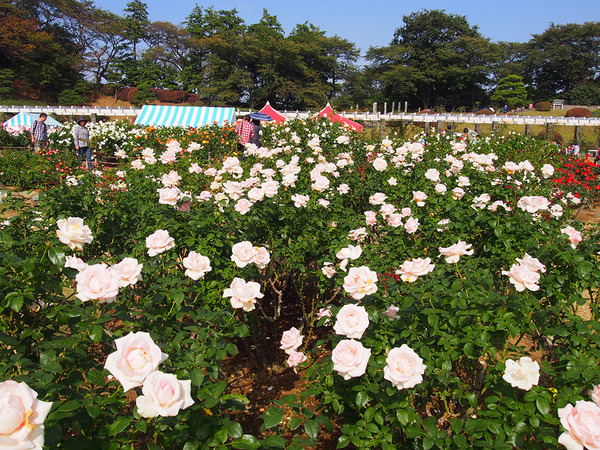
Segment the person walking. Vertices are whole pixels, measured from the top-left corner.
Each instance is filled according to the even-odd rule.
[[[260,147],[260,135],[262,131],[260,120],[256,119],[252,119],[253,135],[249,142],[249,143],[254,144],[258,147]]]
[[[241,120],[236,123],[235,133],[239,136],[238,149],[240,153],[245,149],[245,145],[250,142],[253,136],[254,129],[249,115],[247,115]]]
[[[31,129],[30,127],[31,141],[34,146],[35,153],[39,153],[40,148],[45,149],[48,144],[48,137],[47,126],[45,122],[47,118],[47,113],[41,113],[38,119],[32,122]]]
[[[75,125],[72,131],[74,142],[75,149],[77,150],[77,156],[81,159],[85,156],[88,171],[91,172],[92,168],[91,156],[91,152],[89,146],[89,130],[86,126],[88,121],[83,115],[78,117],[77,125]]]

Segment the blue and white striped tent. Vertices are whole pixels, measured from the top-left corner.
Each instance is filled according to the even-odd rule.
[[[194,127],[196,128],[216,123],[221,126],[227,123],[231,124],[235,122],[235,109],[230,107],[203,107],[181,106],[144,105],[141,111],[135,120],[135,124],[154,126],[189,127]]]
[[[29,130],[33,122],[39,118],[39,114],[33,113],[21,112],[16,115],[2,124],[5,129],[25,129]],[[60,127],[63,125],[61,123],[49,116],[48,116],[45,122],[48,127]]]

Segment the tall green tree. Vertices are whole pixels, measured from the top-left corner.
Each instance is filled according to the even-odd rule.
[[[500,107],[506,105],[512,109],[517,107],[524,106],[528,103],[527,92],[521,76],[513,74],[500,80],[490,99],[496,106]]]
[[[488,82],[488,55],[491,49],[489,39],[483,37],[476,26],[471,26],[465,16],[448,14],[440,10],[423,10],[403,17],[404,25],[397,29],[388,48],[371,48],[367,54],[367,59],[372,61],[369,71],[381,81],[385,98],[391,100],[402,100],[407,99],[415,106],[429,107],[442,106],[451,109],[461,106],[472,106],[485,97],[485,87]]]
[[[570,91],[578,87],[600,79],[600,22],[587,22],[583,24],[552,25],[541,34],[536,34],[527,44],[527,55],[524,61],[524,81],[535,89],[536,100],[546,100]]]

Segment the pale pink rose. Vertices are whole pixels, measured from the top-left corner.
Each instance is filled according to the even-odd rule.
[[[595,450],[600,449],[600,408],[595,403],[579,400],[574,406],[570,404],[563,408],[558,408],[558,414],[562,426],[567,430],[559,436],[558,442],[566,447],[570,450],[582,450],[586,448],[590,450]]]
[[[373,162],[373,166],[376,170],[381,172],[386,170],[388,166],[387,162],[384,158],[378,157]]]
[[[540,279],[540,275],[529,266],[524,264],[514,264],[509,271],[502,271],[502,275],[506,275],[509,276],[509,280],[515,287],[517,291],[521,292],[527,289],[531,291],[536,291],[540,289],[538,283]]]
[[[208,191],[205,190],[201,192],[199,196],[195,196],[197,197],[195,198],[201,202],[208,201],[212,197],[212,193]]]
[[[293,174],[287,174],[282,177],[281,183],[285,186],[289,186],[294,187],[295,185],[295,181],[297,181],[298,177],[297,175]],[[304,196],[302,197],[306,197],[308,196]]]
[[[365,373],[367,365],[371,355],[371,350],[366,348],[358,341],[351,339],[349,340],[341,340],[333,350],[331,355],[335,370],[346,380],[355,377],[361,376]]]
[[[244,193],[244,188],[242,183],[235,181],[229,180],[222,184],[223,190],[231,199],[236,200],[240,198]]]
[[[425,173],[425,178],[426,178],[431,181],[437,183],[440,181],[440,173],[437,169],[431,168],[432,169],[428,169]]]
[[[180,198],[182,194],[179,188],[172,186],[174,187],[159,188],[157,191],[159,195],[159,203],[162,204],[172,205],[176,205]]]
[[[65,263],[64,267],[67,268],[71,268],[79,271],[80,272],[85,269],[89,265],[86,263],[80,258],[73,256],[66,256],[65,261]]]
[[[405,230],[410,234],[414,234],[418,229],[419,225],[419,220],[413,217],[409,217],[406,221],[404,225]]]
[[[440,227],[436,229],[440,232],[447,230],[449,228],[448,225],[448,224],[452,222],[448,219],[442,219],[436,223]]]
[[[512,211],[512,208],[510,207],[502,201],[498,200],[489,205],[488,208],[491,211],[496,212],[498,208],[499,207],[505,208],[503,209],[506,211]]]
[[[570,200],[574,205],[578,205],[581,203],[581,199],[580,199],[575,195],[570,192],[568,194],[567,192],[566,198]]]
[[[324,176],[318,176],[314,181],[311,187],[314,190],[321,192],[325,191],[329,186],[330,182],[328,178]]]
[[[124,287],[135,284],[142,279],[141,272],[143,265],[138,263],[137,258],[126,257],[119,263],[110,267],[110,269],[118,279],[119,285],[120,287]]]
[[[192,163],[188,169],[189,173],[195,173],[199,174],[202,173],[202,169],[199,165],[198,163]]]
[[[472,244],[467,244],[463,241],[459,241],[459,242],[449,247],[439,247],[440,254],[445,257],[445,261],[448,263],[456,263],[460,260],[460,256],[465,255],[471,255],[475,252],[473,250],[469,250],[472,246]]]
[[[323,267],[321,268],[322,272],[327,278],[331,278],[337,273],[331,262],[325,262]]]
[[[412,388],[423,381],[423,377],[426,367],[423,363],[423,360],[409,347],[405,343],[401,347],[391,349],[386,359],[387,364],[384,368],[384,378],[389,381],[399,390],[407,388]]]
[[[508,172],[510,174],[511,174],[520,170],[520,169],[519,165],[511,161],[507,161],[502,168]]]
[[[567,235],[568,237],[568,242],[570,243],[571,247],[575,249],[582,240],[582,236],[580,232],[573,227],[571,226],[567,226],[561,230],[562,233]]]
[[[181,177],[176,171],[172,170],[170,172],[165,174],[161,177],[161,181],[164,187],[180,186],[179,185],[182,178]]]
[[[423,206],[425,205],[425,201],[428,197],[424,192],[420,191],[413,191],[413,201],[415,201],[418,206]]]
[[[516,258],[517,262],[528,267],[533,271],[545,273],[546,272],[546,268],[538,259],[533,257],[526,253],[522,259]]]
[[[358,301],[367,295],[371,295],[377,291],[377,273],[365,266],[350,268],[348,275],[344,279],[344,283],[343,287],[347,294]]]
[[[392,321],[397,320],[398,316],[399,308],[392,304],[384,312],[384,314],[388,316],[391,322]]]
[[[459,187],[463,187],[470,186],[470,181],[468,177],[464,176],[460,176],[459,178],[458,176],[458,185]]]
[[[394,177],[392,177],[388,179],[388,184],[391,186],[396,186],[397,184],[397,179]]]
[[[532,213],[535,213],[539,211],[544,211],[549,209],[550,205],[549,200],[542,196],[525,196],[520,198],[516,205],[522,210]]]
[[[446,185],[444,184],[439,183],[435,185],[435,189],[436,193],[443,195],[446,193],[447,189]]]
[[[261,270],[267,267],[271,259],[268,250],[264,247],[255,247],[256,252],[256,256],[254,260],[255,265]]]
[[[155,156],[154,150],[148,147],[141,152],[141,154],[144,158],[151,157]]]
[[[548,164],[544,164],[541,169],[541,172],[544,177],[544,178],[548,178],[552,176],[554,173],[554,168],[552,165]]]
[[[395,213],[394,214],[390,214],[386,219],[389,226],[396,227],[403,225],[402,220],[404,215]]]
[[[146,246],[148,250],[148,256],[155,256],[165,251],[175,247],[175,243],[173,238],[169,235],[168,231],[164,230],[157,230],[156,232],[150,235],[146,239]]]
[[[329,206],[330,202],[327,200],[323,199],[319,199],[317,202],[319,205],[325,207],[323,208],[327,208]]]
[[[347,304],[342,307],[336,316],[336,321],[334,327],[335,334],[347,336],[345,337],[360,339],[369,325],[369,318],[366,309],[362,306],[351,304]]]
[[[487,204],[491,199],[490,195],[486,193],[485,193],[473,198],[473,202],[472,207],[475,209],[482,209],[486,208]]]
[[[369,197],[369,203],[373,205],[380,205],[384,204],[387,197],[386,195],[380,192],[374,194]]]
[[[208,169],[204,170],[204,174],[209,177],[213,177],[217,175],[218,172],[216,168],[212,167],[210,168],[206,168]]]
[[[242,268],[251,263],[254,263],[257,256],[257,248],[252,245],[249,241],[243,241],[233,245],[232,250],[232,254],[231,259],[236,265],[238,267]]]
[[[539,372],[540,368],[538,363],[534,361],[529,357],[521,357],[518,362],[510,359],[506,360],[505,370],[502,378],[514,387],[524,390],[530,390],[533,385],[537,385],[539,381]]]
[[[343,248],[337,252],[336,257],[341,260],[348,259],[355,260],[360,257],[362,253],[362,249],[359,245],[355,246],[350,244],[348,247]]]
[[[264,200],[265,192],[262,188],[254,187],[248,191],[248,197],[251,201],[256,202]]]
[[[303,352],[300,352],[292,351],[289,355],[287,362],[288,366],[290,367],[294,367],[303,362],[307,359]]]
[[[365,227],[360,227],[360,228],[353,230],[350,231],[348,235],[348,239],[355,241],[362,242],[367,235],[367,232]]]
[[[76,297],[84,302],[90,300],[98,300],[99,303],[109,303],[114,302],[119,291],[119,277],[115,275],[105,264],[94,264],[87,267],[76,275],[77,291]]]
[[[145,168],[145,166],[142,161],[141,159],[136,159],[132,161],[130,165],[132,169],[139,170],[141,170]]]
[[[179,142],[177,140],[173,139],[167,142],[166,147],[167,150],[177,153],[181,153],[182,151],[182,149]]]
[[[266,196],[270,198],[273,198],[278,193],[279,183],[276,181],[272,180],[268,180],[268,181],[262,183],[261,185],[261,189],[263,189]]]
[[[588,395],[589,395],[596,405],[600,407],[600,385],[597,385],[593,387],[593,389],[588,391]]]
[[[531,172],[535,170],[534,166],[532,165],[530,161],[526,160],[519,163],[519,169],[524,171],[525,172]]]
[[[453,199],[458,200],[462,198],[465,194],[465,192],[462,188],[458,187],[457,187],[453,189],[452,192]]]
[[[162,352],[147,332],[131,332],[128,334],[115,340],[116,351],[108,355],[106,362],[104,367],[122,384],[125,391],[138,386],[141,386],[148,375],[155,371],[160,363],[167,359],[168,355]]]
[[[233,308],[242,308],[246,313],[255,309],[256,299],[265,296],[260,291],[260,285],[257,283],[252,281],[248,282],[236,276],[230,285],[230,288],[224,290],[223,297],[231,297],[230,301]]]
[[[557,204],[553,205],[552,205],[550,209],[550,215],[553,217],[558,219],[559,218],[563,215],[563,208],[561,205]]]
[[[175,152],[170,150],[166,150],[166,151],[162,153],[159,159],[163,164],[175,163],[177,157]]]
[[[0,447],[4,449],[41,449],[44,445],[44,423],[53,403],[37,400],[37,393],[23,382],[16,382],[12,380],[0,381]]]
[[[411,282],[417,281],[418,277],[423,276],[433,271],[436,265],[431,264],[431,259],[429,258],[422,259],[420,258],[415,259],[404,262],[396,272],[396,274],[401,275],[402,281]]]
[[[376,225],[377,221],[377,215],[375,211],[365,211],[365,216],[367,225],[373,226]]]
[[[387,217],[392,214],[396,212],[396,208],[394,205],[390,204],[383,204],[380,209],[381,214],[385,217]]]
[[[410,217],[412,215],[412,211],[411,208],[407,207],[403,208],[402,207],[401,213],[403,217]]]
[[[254,204],[247,199],[243,198],[236,202],[234,209],[242,215],[244,215],[248,213],[253,205]]]
[[[310,198],[309,196],[301,194],[295,194],[291,196],[291,200],[294,202],[294,206],[298,208],[302,207],[306,207]]]
[[[227,157],[223,162],[223,164],[222,169],[225,171],[229,173],[238,173],[243,170],[241,167],[240,162],[238,158],[234,156],[235,157]]]
[[[465,150],[467,146],[465,143],[461,142],[456,142],[452,144],[452,146],[453,150],[459,152],[459,151],[463,151]]]
[[[281,344],[280,349],[284,350],[288,354],[294,353],[296,349],[302,345],[303,338],[304,336],[300,334],[300,331],[294,327],[282,333]]]
[[[184,267],[186,268],[185,275],[193,279],[193,280],[197,280],[204,277],[206,273],[210,272],[212,269],[209,258],[198,253],[192,250],[182,261]]]
[[[83,224],[83,219],[75,217],[70,217],[67,219],[61,219],[57,220],[57,229],[56,234],[61,242],[68,245],[71,250],[77,249],[82,250],[83,248],[83,244],[87,244],[91,243],[93,239],[90,228],[86,225]]]
[[[159,416],[165,417],[176,416],[180,410],[191,406],[194,402],[191,396],[191,380],[179,380],[174,374],[168,374],[158,371],[153,371],[145,380],[143,384],[142,391],[143,395],[136,397],[136,404],[138,413],[141,417],[148,418]]]
[[[344,183],[344,184],[339,185],[337,189],[340,194],[344,194],[348,193],[350,189],[348,185]]]
[[[332,317],[331,308],[331,306],[327,306],[326,308],[320,308],[316,316],[317,320],[318,320],[325,317],[328,318]]]

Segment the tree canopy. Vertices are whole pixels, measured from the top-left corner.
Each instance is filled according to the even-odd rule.
[[[370,47],[365,54],[350,40],[327,32],[309,22],[297,23],[287,35],[276,16],[264,9],[259,22],[247,24],[235,9],[194,6],[182,25],[149,20],[147,4],[141,0],[130,0],[121,13],[104,10],[91,0],[0,0],[0,98],[7,98],[20,92],[33,92],[38,98],[82,100],[92,92],[115,92],[121,88],[143,86],[144,90],[155,88],[182,90],[195,94],[200,104],[261,107],[267,100],[277,108],[303,110],[320,108],[328,101],[340,108],[369,107],[372,102],[408,102],[410,108],[469,109],[486,106],[491,102],[522,104],[522,98],[538,101],[560,96],[575,102],[597,102],[600,97],[600,22],[559,25],[551,24],[547,30],[526,42],[492,42],[463,16],[439,10],[421,10],[404,16],[399,27],[392,32],[389,46]],[[360,57],[366,57],[367,65],[359,65]],[[516,88],[513,77],[522,77]]]

